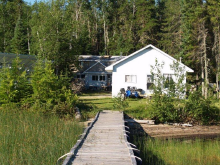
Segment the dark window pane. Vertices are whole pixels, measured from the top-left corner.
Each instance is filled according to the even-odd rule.
[[[105,76],[100,76],[100,81],[105,81]]]
[[[98,76],[97,75],[93,75],[92,78],[93,81],[98,81]]]

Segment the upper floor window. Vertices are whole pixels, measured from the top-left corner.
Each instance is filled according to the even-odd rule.
[[[125,82],[132,83],[136,83],[137,81],[137,76],[135,75],[125,75]]]

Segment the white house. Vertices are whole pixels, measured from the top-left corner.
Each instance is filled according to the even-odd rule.
[[[127,87],[134,87],[142,89],[142,94],[145,95],[152,93],[152,89],[149,88],[152,83],[151,72],[151,66],[155,66],[155,62],[157,58],[158,63],[160,64],[164,63],[163,69],[162,71],[164,76],[169,77],[171,77],[175,79],[173,70],[171,70],[170,65],[173,64],[173,61],[178,61],[172,57],[164,52],[157,48],[152,45],[147,45],[147,46],[137,51],[109,66],[105,68],[106,71],[111,72],[112,72],[112,96],[117,96],[121,88],[127,89]],[[185,69],[185,73],[188,72],[193,72],[193,70],[181,63],[180,62],[180,67],[184,67]],[[186,80],[185,78],[184,82],[185,84]]]

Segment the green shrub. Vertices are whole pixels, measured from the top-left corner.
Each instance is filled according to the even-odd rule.
[[[28,81],[28,76],[21,63],[20,59],[18,57],[14,59],[11,66],[7,66],[5,62],[2,69],[0,69],[0,104],[3,105],[5,104],[8,105],[12,103],[18,103],[18,104],[24,99],[30,96],[32,92],[32,88],[29,82]]]
[[[31,73],[27,74],[26,70],[23,71],[20,59],[17,57],[13,62],[11,66],[9,67],[4,64],[3,69],[0,70],[0,102],[1,106],[18,106],[22,109],[37,111],[45,113],[54,113],[62,117],[66,115],[73,116],[74,112],[74,107],[76,106],[78,99],[77,95],[73,94],[69,87],[69,78],[65,75],[56,75],[52,66],[52,61],[42,60],[38,59],[35,64]]]
[[[196,121],[201,124],[209,124],[218,121],[219,119],[218,115],[219,109],[213,105],[212,106],[212,102],[211,98],[206,99],[202,96],[201,91],[201,89],[190,94],[188,98],[185,102],[185,112],[186,116],[185,120],[188,121],[192,121],[192,122]]]
[[[168,83],[169,79],[165,78],[162,72],[164,63],[160,64],[159,64],[157,60],[155,62],[155,66],[152,66],[151,73],[154,80],[153,92],[153,96],[151,100],[149,101],[147,105],[147,109],[149,110],[150,116],[153,119],[157,121],[155,122],[176,122],[180,121],[180,117],[179,119],[180,114],[177,108],[174,106],[176,102],[178,102],[181,96],[183,95],[184,91],[184,86],[182,83],[183,80],[185,75],[183,73],[183,69],[179,69],[179,63],[174,63],[171,67],[174,71],[174,73],[177,79],[177,82],[174,82],[172,78],[171,80],[173,81],[169,82]]]
[[[205,99],[202,95],[200,90],[190,93],[188,99],[185,99],[185,93],[186,85],[182,83],[185,78],[184,72],[184,68],[179,67],[179,63],[177,62],[170,66],[174,70],[174,74],[176,78],[176,81],[168,82],[168,79],[165,79],[162,73],[163,64],[158,64],[157,59],[155,64],[152,68],[151,73],[154,78],[154,82],[153,91],[154,93],[152,99],[148,101],[147,108],[150,114],[150,118],[154,119],[158,122],[189,122],[203,124],[209,124],[214,123],[220,120],[219,117],[219,109],[212,105],[213,99],[211,98]],[[165,90],[164,87],[168,87]]]
[[[125,98],[125,96],[121,97],[123,96],[120,94],[118,94],[118,96],[113,98],[113,108],[119,110],[125,110],[128,106],[129,108],[129,103],[128,102]]]

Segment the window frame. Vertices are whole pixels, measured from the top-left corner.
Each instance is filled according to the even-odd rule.
[[[125,83],[137,83],[137,75],[125,75]],[[128,80],[129,80],[129,81],[128,82]],[[134,80],[136,81],[133,81]]]
[[[154,85],[154,79],[153,75],[147,75],[147,85],[147,90],[152,90],[154,89],[150,86]],[[148,81],[149,80],[148,77],[150,78],[150,81]]]
[[[92,75],[92,81],[99,81],[98,76],[99,75]]]
[[[104,75],[99,75],[99,81],[106,81],[106,76]],[[104,79],[103,80],[103,78],[104,78]]]

